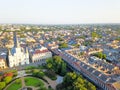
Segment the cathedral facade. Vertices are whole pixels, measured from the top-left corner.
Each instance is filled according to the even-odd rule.
[[[15,46],[11,49],[9,50],[9,54],[8,59],[9,57],[9,67],[13,67],[22,65],[29,64],[29,55],[28,50],[29,49],[20,47],[19,41],[17,39],[16,42],[16,46]]]

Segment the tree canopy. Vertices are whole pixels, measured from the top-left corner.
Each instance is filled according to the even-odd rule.
[[[4,81],[7,85],[12,79],[12,77],[8,76],[4,78]]]
[[[102,59],[106,59],[106,54],[101,53],[103,52],[99,52],[94,54],[93,55],[98,57]]]
[[[65,43],[61,43],[59,46],[59,48],[67,48],[68,46],[68,44],[64,42]]]
[[[92,38],[93,39],[97,38],[101,38],[102,36],[96,32],[92,32],[91,34]]]
[[[0,82],[0,90],[1,90],[6,86],[5,82]]]
[[[60,56],[55,56],[52,58],[47,59],[46,63],[47,61],[47,68],[50,69],[54,70],[57,74],[64,76],[66,73],[66,63],[62,60]]]
[[[65,76],[62,84],[57,85],[57,90],[96,90],[96,87],[91,83],[86,80],[80,75],[79,75],[74,72],[70,72],[65,75]]]

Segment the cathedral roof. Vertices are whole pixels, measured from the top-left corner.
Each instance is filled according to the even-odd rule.
[[[16,48],[14,46],[11,50],[11,54],[14,55],[15,52],[16,54]]]

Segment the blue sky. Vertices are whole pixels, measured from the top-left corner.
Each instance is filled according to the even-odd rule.
[[[120,23],[120,0],[0,0],[0,23],[23,23],[42,24],[73,24],[90,23]]]

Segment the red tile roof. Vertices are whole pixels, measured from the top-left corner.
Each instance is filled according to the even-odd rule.
[[[37,50],[33,53],[36,54],[43,53],[50,52],[46,49],[44,50],[40,51],[42,50]]]

